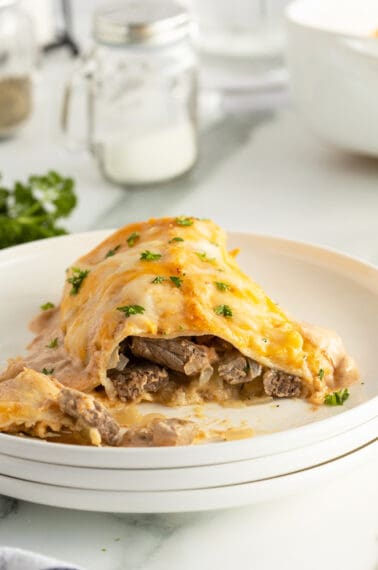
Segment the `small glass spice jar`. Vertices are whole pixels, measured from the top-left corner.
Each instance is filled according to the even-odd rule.
[[[123,185],[144,185],[170,180],[188,171],[193,165],[197,156],[197,129],[196,118],[197,62],[193,41],[193,26],[188,12],[177,4],[168,0],[128,0],[118,7],[106,8],[95,13],[93,31],[95,46],[82,65],[79,73],[86,78],[88,94],[88,142],[104,176],[111,181]],[[70,91],[70,85],[67,94],[64,118],[67,126]]]
[[[0,0],[0,137],[7,137],[15,133],[24,123],[28,118],[32,109],[32,77],[36,61],[36,46],[34,40],[32,24],[27,14],[19,7],[19,3],[15,0]]]

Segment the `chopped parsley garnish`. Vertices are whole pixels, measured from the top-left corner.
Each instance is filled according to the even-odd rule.
[[[183,242],[184,240],[183,238],[179,237],[174,237],[167,243],[179,242]]]
[[[201,261],[205,262],[214,263],[215,259],[216,258],[209,258],[205,252],[195,252],[197,256],[198,256]]]
[[[222,282],[215,282],[215,284],[218,290],[223,291],[229,290],[230,289],[230,285],[226,283]]]
[[[183,282],[183,281],[180,277],[174,276],[170,276],[169,278],[177,288],[180,288]]]
[[[133,247],[138,239],[140,238],[140,234],[136,232],[132,232],[129,237],[128,237],[126,241],[127,241],[129,247]]]
[[[189,226],[193,225],[194,222],[193,219],[187,217],[179,216],[181,217],[176,217],[175,220],[176,224],[182,226]]]
[[[70,292],[71,295],[77,295],[85,278],[86,278],[89,273],[89,270],[81,270],[80,268],[74,267],[71,269],[73,274],[69,279],[68,277],[67,282],[71,284],[72,288]]]
[[[52,375],[54,371],[54,368],[49,369],[45,368],[43,368],[41,372],[46,375]]]
[[[262,341],[265,343],[269,342],[267,341],[269,340],[265,337],[261,339],[263,340]]]
[[[324,402],[326,405],[335,406],[343,405],[343,404],[349,397],[349,392],[347,388],[344,389],[325,396]]]
[[[51,302],[47,302],[43,304],[40,307],[41,310],[44,311],[55,307],[55,305]]]
[[[129,306],[125,306],[117,307],[117,310],[123,312],[127,318],[133,315],[142,314],[145,312],[145,308],[139,305],[127,305]]]
[[[106,258],[114,256],[119,249],[120,249],[121,245],[120,244],[111,249],[106,253],[105,258],[106,260]]]
[[[324,376],[324,370],[321,368],[320,367],[318,374],[319,379],[322,380]]]
[[[51,340],[51,342],[47,345],[46,346],[47,348],[51,348],[51,349],[59,347],[58,346],[58,338],[56,337]]]
[[[159,260],[162,256],[162,255],[158,253],[154,253],[148,250],[142,252],[140,259],[140,260],[147,261],[154,261]]]
[[[160,284],[166,280],[166,278],[161,276],[158,276],[154,278],[151,282],[153,284]]]
[[[218,306],[214,308],[214,312],[218,315],[221,315],[227,318],[229,318],[233,316],[233,313],[231,308],[227,305],[218,305]]]

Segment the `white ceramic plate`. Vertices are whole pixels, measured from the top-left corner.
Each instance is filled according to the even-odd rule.
[[[307,469],[354,451],[375,438],[378,431],[378,419],[374,419],[358,427],[321,442],[278,454],[246,460],[213,465],[162,469],[109,469],[87,468],[38,462],[0,454],[0,474],[44,484],[92,490],[135,491],[166,491],[195,489],[253,482],[265,479],[289,474],[296,471]]]
[[[343,407],[331,407],[323,406],[316,410],[306,402],[294,400],[281,401],[278,408],[275,403],[238,409],[225,409],[211,404],[205,409],[209,415],[230,419],[236,423],[246,419],[259,436],[246,440],[179,448],[131,449],[93,448],[49,443],[0,434],[0,453],[44,462],[86,467],[140,469],[209,465],[269,456],[313,444],[341,434],[373,419],[377,415],[376,326],[378,318],[378,269],[335,252],[282,239],[248,234],[231,234],[229,242],[230,247],[241,247],[240,264],[252,277],[263,285],[270,295],[297,318],[334,328],[341,334],[349,350],[359,363],[364,384],[353,387],[350,398]],[[5,362],[7,357],[21,353],[31,337],[26,324],[38,310],[41,303],[50,300],[58,303],[65,275],[64,270],[78,257],[107,236],[110,232],[100,231],[45,240],[0,251],[0,299],[1,307],[0,340],[0,361]],[[162,408],[167,415],[188,414],[188,409],[176,410]]]
[[[59,507],[91,511],[126,513],[153,513],[201,511],[239,506],[273,500],[282,496],[304,492],[329,479],[338,479],[345,473],[364,462],[377,460],[377,443],[371,443],[354,452],[340,457],[312,468],[299,471],[284,476],[236,485],[231,485],[201,489],[172,491],[146,491],[140,492],[89,490],[36,483],[21,479],[0,475],[0,488],[2,493],[23,500]]]

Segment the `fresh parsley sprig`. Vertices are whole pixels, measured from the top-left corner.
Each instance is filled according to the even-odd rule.
[[[72,267],[71,272],[72,270],[72,275],[71,277],[67,279],[67,282],[71,284],[72,286],[70,293],[70,295],[77,295],[81,287],[84,280],[87,276],[89,274],[89,270],[80,270],[82,269],[76,267]]]
[[[76,206],[77,200],[74,190],[74,181],[70,178],[66,178],[54,171],[49,171],[45,176],[30,176],[26,183],[16,182],[12,188],[0,187],[0,249],[22,243],[68,233],[65,229],[57,225],[57,221],[61,218],[67,217]]]
[[[325,397],[324,402],[327,405],[334,406],[338,406],[343,405],[345,401],[349,398],[349,392],[347,388],[345,388],[345,389],[337,391],[331,394],[327,394]]]

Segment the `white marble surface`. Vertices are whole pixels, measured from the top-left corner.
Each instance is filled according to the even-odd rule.
[[[53,168],[76,178],[80,204],[67,226],[73,231],[116,226],[145,217],[184,213],[211,217],[227,228],[268,233],[329,245],[372,262],[378,263],[378,161],[344,155],[325,146],[304,129],[294,111],[281,103],[273,111],[266,108],[275,98],[244,102],[237,112],[232,105],[225,114],[211,118],[205,109],[206,128],[202,132],[200,161],[192,173],[182,180],[156,188],[128,189],[114,187],[102,180],[90,156],[83,152],[69,153],[63,148],[58,129],[60,90],[67,68],[64,56],[54,56],[54,62],[62,60],[59,66],[47,61],[38,78],[36,112],[29,126],[16,139],[0,144],[0,167],[6,182]],[[308,570],[376,570],[378,520],[377,463],[364,466],[307,494],[256,506],[204,514],[118,516],[67,511],[2,499],[0,514],[0,543],[30,549],[80,564],[89,570],[142,570],[205,569]]]

